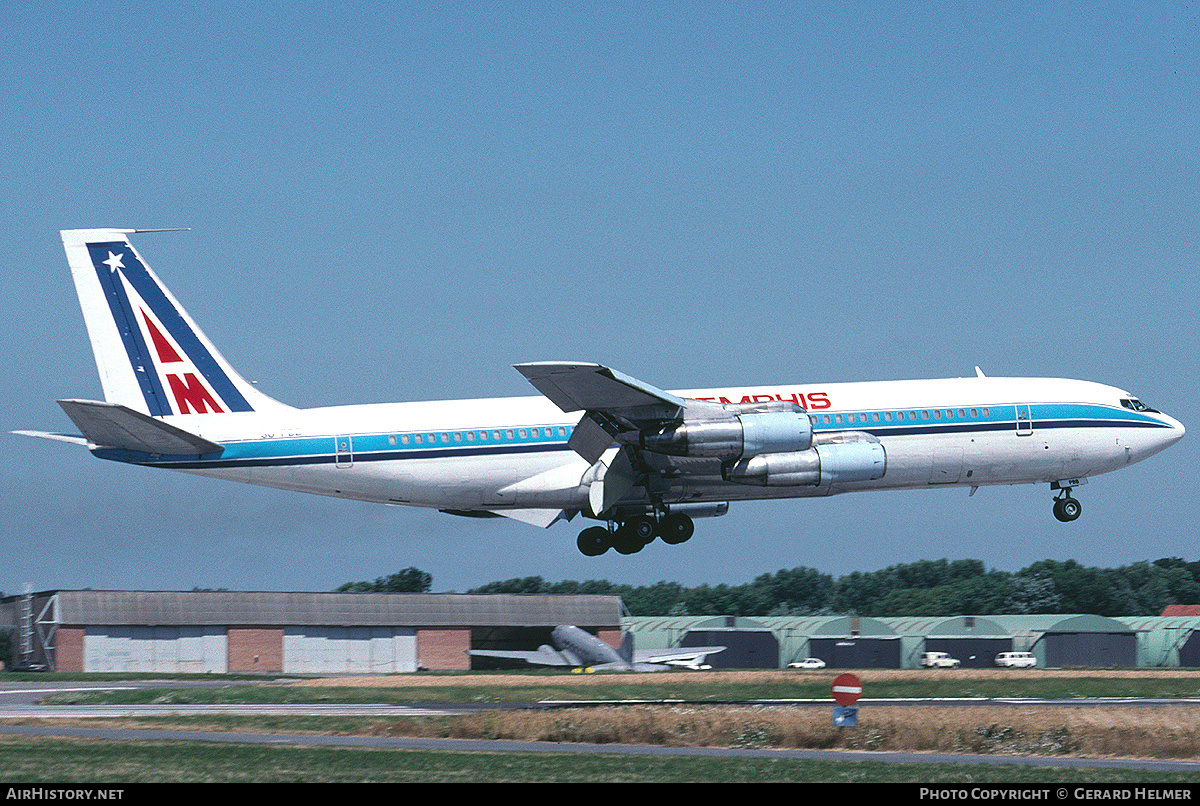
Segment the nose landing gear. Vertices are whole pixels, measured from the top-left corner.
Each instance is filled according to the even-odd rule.
[[[1061,522],[1070,522],[1076,520],[1081,514],[1081,505],[1079,501],[1071,496],[1071,487],[1064,487],[1061,494],[1054,499],[1053,512],[1055,517]]]

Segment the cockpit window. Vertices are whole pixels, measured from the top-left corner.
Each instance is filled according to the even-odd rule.
[[[1157,411],[1142,403],[1139,399],[1133,398],[1119,400],[1122,406],[1123,407],[1134,411],[1143,412],[1150,412],[1157,413]]]

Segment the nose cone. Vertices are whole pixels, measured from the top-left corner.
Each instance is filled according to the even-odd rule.
[[[1184,435],[1186,430],[1183,424],[1174,418],[1164,414],[1162,415],[1163,420],[1171,426],[1171,431],[1167,439],[1165,448],[1179,441]]]
[[[1155,429],[1153,445],[1151,447],[1152,453],[1156,453],[1170,447],[1182,439],[1186,431],[1182,423],[1168,415],[1157,412],[1156,417],[1168,427],[1159,429]]]

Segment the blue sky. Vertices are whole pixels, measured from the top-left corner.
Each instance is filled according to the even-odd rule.
[[[84,3],[10,6],[0,47],[3,219],[10,234],[2,383],[3,429],[71,430],[54,399],[102,395],[57,232],[70,227],[192,227],[190,232],[140,236],[137,246],[231,362],[269,394],[297,406],[533,393],[512,363],[561,359],[597,361],[664,388],[960,376],[973,374],[1066,376],[1120,385],[1196,429],[1199,93],[1196,6],[1182,3],[760,4],[344,4],[299,9],[283,3]],[[922,559],[973,558],[1007,571],[1047,557],[1106,567],[1173,555],[1196,561],[1195,439],[1078,490],[1085,514],[1069,526],[1054,521],[1043,485],[873,494],[737,505],[680,548],[656,543],[637,555],[584,558],[574,548],[579,522],[545,530],[254,488],[103,462],[72,446],[6,435],[0,591],[55,588],[321,590],[415,566],[433,574],[435,590],[460,590],[507,577],[730,584],[799,565],[839,575]]]

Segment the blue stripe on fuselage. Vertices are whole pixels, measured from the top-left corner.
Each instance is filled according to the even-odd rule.
[[[568,451],[569,427],[563,435],[545,435],[549,429],[542,425],[519,428],[383,433],[348,435],[351,440],[350,451],[337,452],[333,435],[277,439],[263,439],[226,443],[222,455],[167,457],[98,448],[95,455],[120,461],[178,469],[204,469],[309,465],[348,462],[354,463]],[[813,428],[816,434],[849,431],[867,432],[879,438],[952,434],[1016,432],[1018,423],[1014,404],[966,407],[966,416],[958,417],[959,407],[939,409],[943,419],[934,419],[932,409],[917,409],[918,419],[913,421],[905,408],[905,420],[884,420],[884,411],[828,412],[831,422],[824,423],[825,412],[809,415],[816,418]],[[1170,428],[1164,423],[1142,413],[1094,404],[1034,404],[1030,407],[1031,421],[1020,420],[1021,428],[1031,428],[1033,432],[1074,428]],[[834,422],[835,414],[842,416],[842,423]],[[954,411],[954,417],[946,418],[947,410]],[[898,410],[886,410],[895,418]],[[974,417],[969,414],[972,407],[978,412]],[[542,435],[538,437],[531,436],[535,429]],[[486,431],[490,436],[485,439],[479,436]]]

